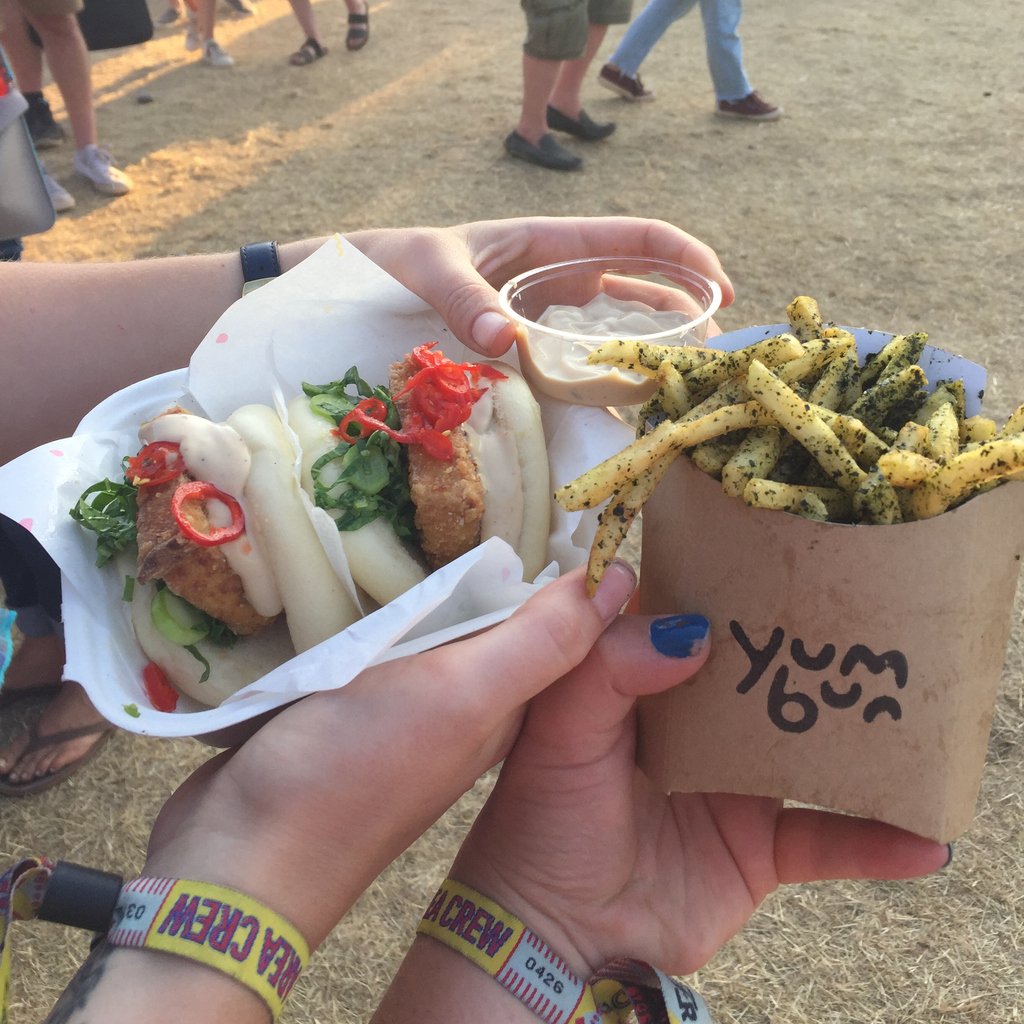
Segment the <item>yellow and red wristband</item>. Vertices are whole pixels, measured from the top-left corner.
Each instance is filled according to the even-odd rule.
[[[190,959],[232,977],[264,1001],[275,1021],[309,957],[308,943],[292,923],[257,900],[234,889],[205,882],[162,878],[137,878],[123,885],[118,876],[44,859],[27,859],[0,876],[0,1021],[5,1021],[10,968],[9,926],[14,920],[45,919],[101,932],[106,942],[114,946],[161,951]]]
[[[606,965],[585,981],[569,970],[565,961],[533,930],[488,897],[457,881],[448,878],[440,887],[419,922],[418,933],[437,940],[472,961],[547,1024],[612,1024],[634,1016],[640,1024],[715,1024],[704,1001],[696,992],[643,961],[621,958]]]

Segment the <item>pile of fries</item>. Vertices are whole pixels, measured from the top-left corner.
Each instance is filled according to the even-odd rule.
[[[815,520],[852,524],[893,524],[933,517],[1008,479],[1024,479],[1024,404],[1000,427],[986,416],[966,416],[963,380],[937,380],[932,390],[918,361],[928,337],[923,332],[897,336],[861,365],[852,333],[824,323],[816,300],[798,295],[786,309],[790,330],[733,352],[615,340],[590,354],[589,362],[617,366],[658,380],[658,391],[640,410],[638,439],[626,449],[556,490],[555,498],[566,511],[593,508],[606,501],[590,553],[587,587],[592,594],[633,522],[670,464],[685,450],[697,467],[721,480],[724,492],[756,507],[781,510]]]

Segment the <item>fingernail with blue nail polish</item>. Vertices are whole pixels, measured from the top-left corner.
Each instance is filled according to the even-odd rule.
[[[669,657],[682,658],[689,657],[698,652],[708,636],[709,622],[704,616],[692,614],[663,617],[654,621],[650,625],[651,641],[656,650]]]

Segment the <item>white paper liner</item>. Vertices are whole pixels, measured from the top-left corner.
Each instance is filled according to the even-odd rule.
[[[430,576],[418,587],[336,636],[286,663],[213,709],[182,698],[175,713],[155,711],[142,688],[141,672],[146,660],[134,638],[122,592],[124,579],[116,568],[95,568],[95,539],[67,515],[87,486],[105,477],[120,479],[122,457],[138,451],[138,424],[176,402],[219,421],[246,403],[281,404],[299,393],[301,381],[324,382],[339,378],[354,364],[369,382],[385,382],[387,366],[419,344],[436,340],[450,358],[478,360],[479,355],[461,346],[430,307],[336,235],[297,268],[241,299],[226,311],[192,355],[189,368],[149,378],[108,398],[85,416],[74,436],[46,444],[0,468],[0,513],[29,528],[62,568],[63,614],[68,656],[65,675],[82,683],[100,712],[117,726],[140,734],[169,737],[202,735],[235,725],[310,692],[344,686],[366,666],[445,643],[502,620],[545,583],[586,560],[597,514],[567,514],[554,505],[548,567],[535,583],[523,583],[519,559],[505,542],[492,540]],[[570,406],[538,395],[549,449],[553,489],[627,445],[632,430],[605,410]],[[514,351],[502,358],[516,366]]]

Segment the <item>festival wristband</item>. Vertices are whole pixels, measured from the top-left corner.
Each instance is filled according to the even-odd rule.
[[[418,933],[433,938],[471,960],[547,1024],[613,1024],[632,1012],[639,1024],[715,1024],[705,1003],[697,993],[640,960],[618,959],[599,970],[585,982],[570,971],[562,958],[535,932],[492,900],[461,883],[447,878],[430,903],[417,929]]]
[[[233,889],[205,882],[157,878],[138,878],[120,887],[117,876],[38,858],[22,861],[0,877],[0,1021],[5,1020],[10,963],[9,924],[14,920],[44,919],[107,932],[104,939],[113,946],[161,951],[181,956],[225,973],[254,992],[266,1003],[275,1021],[310,955],[306,940],[290,922],[252,897]]]

